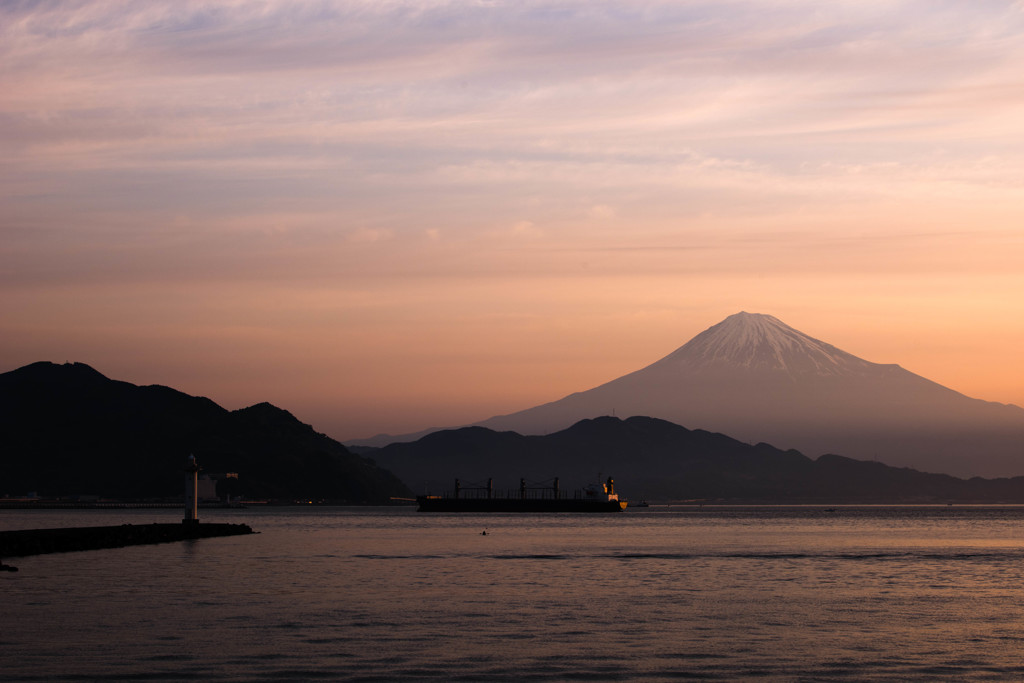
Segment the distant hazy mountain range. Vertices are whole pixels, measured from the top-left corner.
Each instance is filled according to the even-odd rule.
[[[1024,502],[1024,477],[992,480],[977,478],[967,480],[826,454],[813,461],[796,451],[783,451],[767,444],[749,445],[719,434],[685,428],[665,421],[646,417],[619,418],[603,417],[579,422],[568,429],[544,436],[527,436],[475,427],[436,432],[410,443],[395,443],[371,453],[378,463],[398,474],[416,493],[440,493],[452,490],[456,476],[464,488],[484,487],[490,477],[497,493],[516,492],[521,478],[526,478],[528,486],[549,486],[557,475],[560,489],[568,493],[600,478],[614,476],[618,493],[631,500],[755,503],[877,503]]]
[[[1011,476],[1024,473],[1024,408],[973,399],[893,365],[871,363],[793,329],[770,315],[737,313],[700,334],[664,358],[644,368],[597,387],[543,405],[479,422],[477,426],[529,435],[547,434],[565,429],[580,420],[607,415],[656,417],[690,428],[722,433],[749,443],[767,442],[781,448],[793,448],[809,455],[833,454],[961,476]],[[376,445],[419,438],[421,433],[404,437],[382,436],[350,443]]]
[[[0,495],[22,496],[31,491],[43,496],[93,495],[126,498],[181,496],[184,489],[183,468],[190,453],[195,455],[204,472],[212,474],[238,473],[238,480],[230,480],[233,495],[260,499],[321,500],[350,503],[386,503],[391,496],[408,497],[409,491],[395,476],[296,419],[291,414],[264,402],[239,411],[228,411],[208,399],[190,396],[165,386],[139,386],[109,379],[87,365],[40,362],[0,375]]]

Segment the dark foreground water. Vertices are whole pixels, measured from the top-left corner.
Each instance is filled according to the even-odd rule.
[[[756,680],[800,681],[1009,680],[1024,678],[1024,508],[658,508],[605,515],[493,515],[419,514],[410,509],[321,508],[211,511],[202,520],[249,523],[260,535],[11,559],[19,573],[0,573],[0,680],[343,680],[587,681]],[[0,529],[174,521],[177,511],[30,512],[0,511]]]

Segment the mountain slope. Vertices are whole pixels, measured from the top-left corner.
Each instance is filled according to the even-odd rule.
[[[387,501],[390,496],[408,496],[408,490],[392,475],[282,411],[266,403],[230,413],[207,398],[194,397],[164,386],[140,386],[112,380],[83,363],[57,365],[43,361],[0,375],[0,494],[22,495],[32,490],[47,496],[90,494],[117,497],[181,496],[185,458],[194,453],[206,473],[239,473],[233,493],[255,498],[322,499],[362,503]]]
[[[373,453],[376,460],[396,473],[416,491],[438,493],[451,489],[456,476],[467,486],[478,485],[493,477],[496,491],[514,490],[521,476],[534,481],[559,477],[562,490],[570,491],[596,479],[601,473],[615,477],[618,491],[629,499],[692,500],[727,502],[818,503],[879,503],[1024,502],[1024,478],[993,480],[965,480],[831,455],[813,460],[796,451],[783,451],[767,444],[749,445],[720,434],[685,428],[666,421],[645,417],[619,418],[605,417],[580,421],[567,429],[544,436],[528,436],[473,427],[438,432],[411,443],[394,443]]]
[[[813,455],[830,453],[964,476],[1005,476],[1024,473],[1024,409],[972,399],[896,366],[871,363],[791,328],[772,316],[739,312],[705,331],[666,357],[642,369],[592,389],[544,405],[477,423],[495,430],[512,430],[525,434],[547,434],[586,418],[607,414],[653,416],[690,427],[724,433],[750,443],[764,441]]]

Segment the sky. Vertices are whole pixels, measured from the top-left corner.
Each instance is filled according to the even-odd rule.
[[[170,386],[235,409],[267,400],[338,440],[466,424],[561,398],[647,366],[736,311],[763,313],[871,362],[894,363],[972,397],[1024,406],[1024,7],[1020,1],[792,0],[490,2],[80,2],[0,2],[0,373],[40,360],[87,363],[112,379]]]

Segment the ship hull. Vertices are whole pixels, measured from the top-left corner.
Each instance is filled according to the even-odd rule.
[[[418,496],[419,512],[519,512],[532,513],[583,512],[589,513],[622,511],[627,505],[626,501],[602,500],[538,498],[539,499],[501,498],[455,498],[436,496]]]

